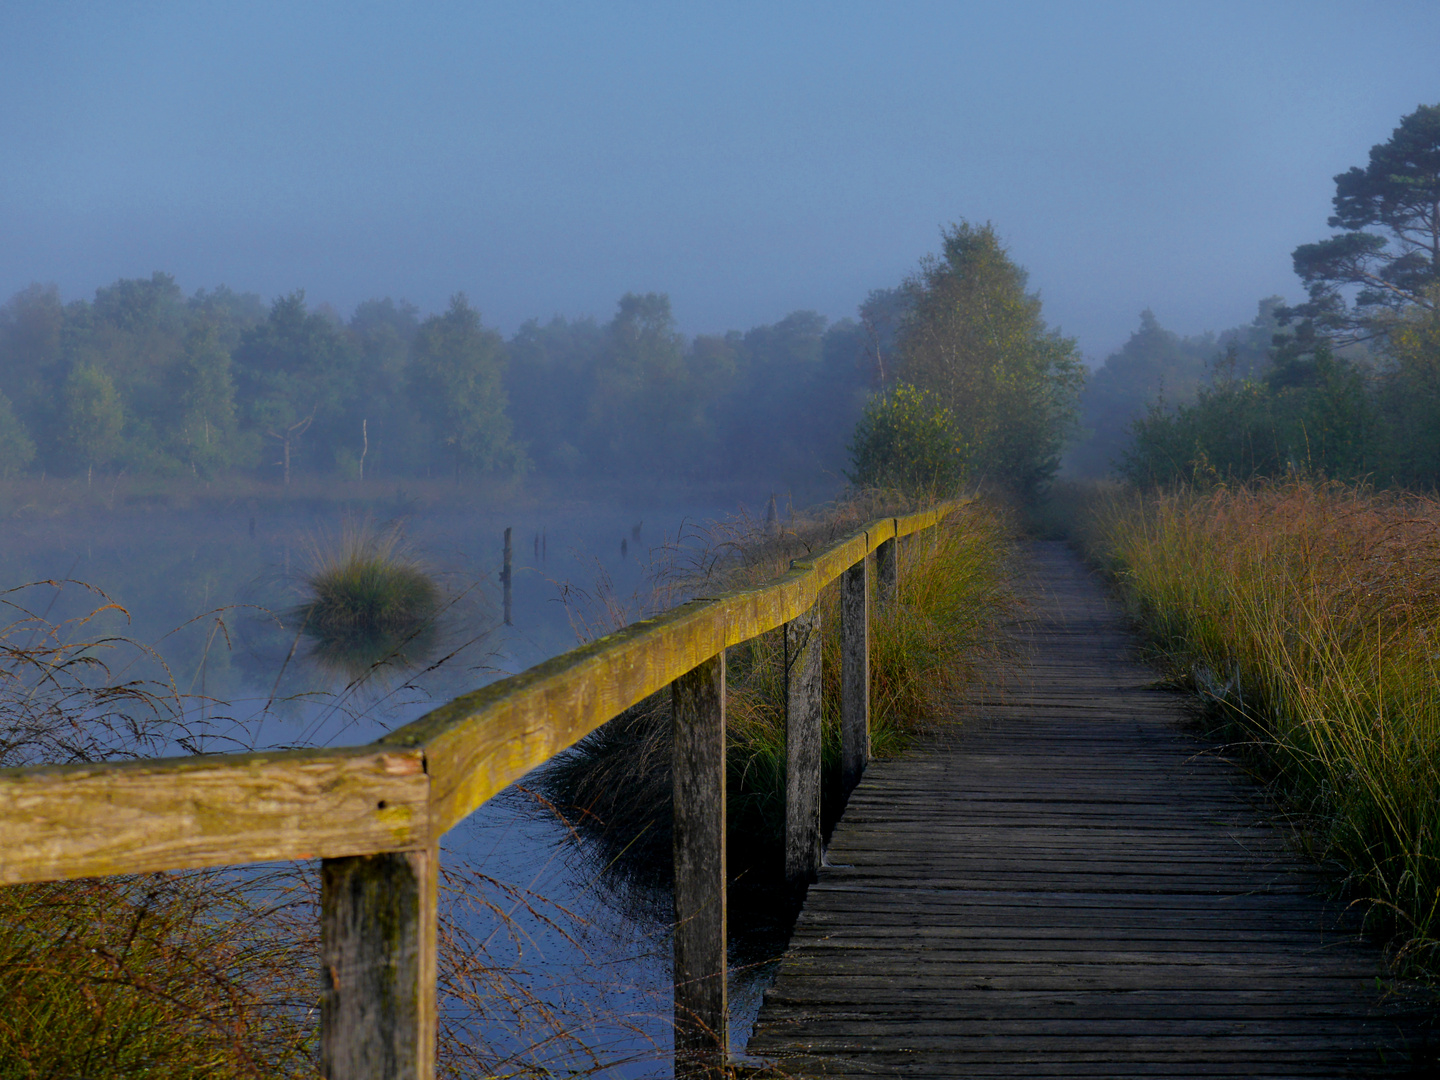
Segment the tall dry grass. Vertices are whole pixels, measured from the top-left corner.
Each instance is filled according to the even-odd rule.
[[[312,1005],[316,998],[313,899],[303,879],[286,870],[242,873],[225,870],[131,876],[0,887],[0,1080],[71,1076],[187,1078],[305,1076],[313,1073]],[[0,768],[193,752],[217,741],[208,721],[191,714],[158,656],[122,636],[87,634],[99,614],[124,611],[97,591],[73,582],[39,582],[0,594]],[[53,623],[46,614],[66,587],[84,590],[97,604],[86,616]],[[159,678],[125,677],[140,668],[163,673]]]
[[[1307,824],[1320,854],[1343,869],[1345,890],[1367,909],[1370,927],[1391,937],[1401,966],[1434,974],[1440,969],[1440,680],[1440,503],[1429,497],[1302,481],[1280,485],[1142,496],[1117,489],[1094,501],[1082,517],[1081,532],[1092,553],[1111,568],[1129,605],[1165,657],[1215,703],[1237,735],[1257,750],[1277,789]]]

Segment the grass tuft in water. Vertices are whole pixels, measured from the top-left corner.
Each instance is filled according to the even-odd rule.
[[[312,546],[312,562],[303,582],[310,599],[302,606],[307,631],[318,636],[331,637],[360,634],[405,632],[433,616],[440,602],[440,591],[431,574],[406,551],[398,528],[380,531],[367,524],[346,523],[338,541],[316,540]]]

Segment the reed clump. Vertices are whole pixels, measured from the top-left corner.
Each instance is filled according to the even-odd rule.
[[[1366,909],[1369,927],[1392,940],[1401,969],[1435,976],[1440,969],[1440,504],[1433,497],[1298,480],[1275,485],[1143,495],[1119,488],[1092,503],[1079,524],[1084,543],[1114,574],[1128,605],[1174,670],[1209,698],[1233,735],[1250,745],[1287,805],[1297,812],[1320,856],[1343,869],[1345,891]]]
[[[432,575],[406,550],[398,527],[380,530],[363,523],[346,522],[337,541],[316,540],[312,545],[311,565],[303,581],[308,598],[302,607],[307,632],[324,637],[401,633],[431,619],[440,603],[440,591]]]

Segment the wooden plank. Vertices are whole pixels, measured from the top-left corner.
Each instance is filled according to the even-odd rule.
[[[1255,787],[1181,727],[1187,716],[1181,696],[1155,687],[1156,674],[1131,660],[1122,624],[1072,555],[1046,547],[1031,598],[1037,627],[1030,635],[1030,672],[1011,679],[971,730],[929,743],[910,759],[873,762],[851,796],[750,1040],[750,1052],[774,1059],[786,1075],[867,1076],[895,1071],[914,1076],[1408,1076],[1410,1052],[1437,1011],[1432,997],[1385,997],[1381,956],[1340,924],[1345,908],[1314,897],[1320,878],[1285,846],[1285,833],[1259,817]]]
[[[862,557],[841,575],[841,782],[843,791],[848,794],[859,781],[870,758],[869,703],[870,688],[869,667],[869,607],[868,560]]]
[[[876,545],[874,557],[875,561],[877,601],[882,604],[893,603],[898,594],[899,578],[897,540],[892,537]]]
[[[386,747],[266,753],[7,770],[0,774],[0,883],[12,883],[279,860],[307,859],[413,848],[429,841],[428,783],[421,751]]]
[[[784,626],[784,658],[786,677],[786,727],[785,878],[793,890],[802,890],[816,879],[822,858],[821,814],[822,742],[821,688],[821,617],[818,605]]]
[[[434,1074],[436,1031],[436,981],[438,849],[430,847],[407,852],[325,859],[321,868],[321,1074],[329,1080],[431,1080]]]
[[[726,868],[725,658],[723,651],[674,682],[673,802],[675,934],[674,955],[675,1070],[677,1077],[721,1077],[728,1051]]]

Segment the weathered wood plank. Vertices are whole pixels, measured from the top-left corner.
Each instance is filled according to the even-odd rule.
[[[321,1074],[329,1080],[431,1080],[434,1073],[436,1029],[436,981],[438,850],[434,845],[416,851],[325,859],[321,868]]]
[[[677,1077],[721,1077],[728,1050],[726,867],[725,659],[723,651],[674,682],[673,798],[674,872],[674,979],[675,1069]]]
[[[363,747],[350,749],[285,752],[8,770],[0,773],[0,882],[8,883],[403,850],[429,842],[429,782],[420,750]]]
[[[876,546],[874,555],[875,563],[877,600],[882,604],[892,603],[898,595],[899,577],[897,539],[893,538],[882,541]]]
[[[792,889],[800,889],[815,881],[822,859],[821,814],[821,618],[818,605],[784,626],[784,659],[786,675],[786,733],[785,876]]]
[[[843,790],[848,794],[859,781],[870,758],[869,703],[870,688],[869,665],[869,602],[868,559],[862,558],[842,573],[840,607],[841,629],[841,781]]]
[[[721,650],[779,627],[815,605],[820,590],[899,531],[910,533],[936,524],[960,502],[898,519],[885,519],[821,551],[774,582],[687,604],[656,618],[646,620],[452,702],[386,737],[385,743],[424,747],[435,798],[434,822],[437,832],[445,831],[525,773],[571,745],[620,712],[662,688]]]

